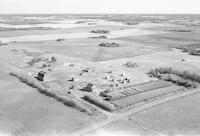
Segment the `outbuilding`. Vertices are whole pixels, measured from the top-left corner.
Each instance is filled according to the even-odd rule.
[[[41,71],[38,73],[38,77],[36,78],[40,81],[44,81],[43,80],[46,73],[45,71]]]

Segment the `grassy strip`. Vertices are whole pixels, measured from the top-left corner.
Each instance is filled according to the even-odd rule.
[[[83,99],[91,103],[92,104],[96,105],[96,106],[100,107],[100,108],[110,112],[116,111],[114,110],[116,109],[115,106],[108,102],[101,99],[101,98],[90,95],[86,95],[86,97],[85,95]]]
[[[54,98],[59,101],[60,101],[64,104],[68,106],[72,107],[82,112],[85,112],[89,114],[92,114],[92,111],[83,105],[79,99],[75,97],[72,97],[59,95],[55,93],[56,91],[48,86],[42,82],[40,82],[37,80],[31,77],[29,77],[25,75],[19,73],[15,73],[11,72],[10,75],[16,77],[22,82],[30,86],[35,88],[41,93]]]
[[[150,70],[150,72],[146,73],[150,76],[152,76],[163,80],[170,81],[179,85],[189,88],[194,88],[198,87],[198,83],[200,83],[200,75],[186,71],[181,71],[175,70],[171,68],[158,68]]]

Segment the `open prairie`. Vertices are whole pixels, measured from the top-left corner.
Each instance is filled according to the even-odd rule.
[[[198,15],[19,15],[2,15],[0,18],[0,134],[15,135],[36,135],[41,136],[46,135],[50,136],[59,135],[110,135],[114,131],[119,131],[118,135],[149,134],[198,134],[199,122],[198,113],[200,74],[200,16]]]

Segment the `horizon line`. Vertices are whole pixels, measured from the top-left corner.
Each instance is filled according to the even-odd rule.
[[[37,15],[46,14],[46,15],[50,14],[53,15],[51,14],[58,15],[67,15],[65,14],[72,15],[88,15],[86,14],[91,15],[139,15],[137,14],[142,15],[178,15],[182,14],[187,15],[200,15],[200,13],[0,13],[0,15],[27,15],[32,14],[33,16],[33,14]]]

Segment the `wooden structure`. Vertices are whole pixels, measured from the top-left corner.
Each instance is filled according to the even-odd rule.
[[[46,73],[45,71],[41,71],[38,73],[38,77],[36,78],[40,81],[44,81],[43,80]]]

